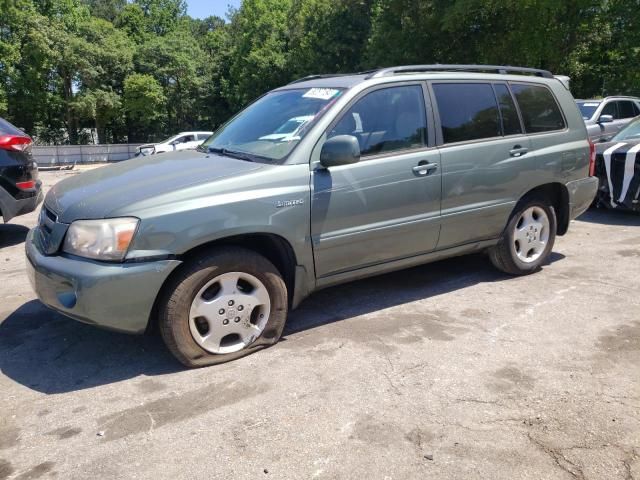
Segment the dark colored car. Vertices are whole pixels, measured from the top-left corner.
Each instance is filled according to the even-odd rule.
[[[596,206],[608,208],[617,208],[636,211],[640,211],[640,116],[638,116],[616,135],[608,141],[597,144],[596,154],[595,173],[599,180],[599,187],[596,199]]]
[[[31,152],[32,141],[30,137],[4,119],[0,118],[0,215],[5,223],[9,221],[16,216],[32,212],[43,199],[41,188],[41,183],[38,177],[37,165],[34,161]]]

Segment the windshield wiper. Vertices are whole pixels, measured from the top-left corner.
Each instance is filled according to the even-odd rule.
[[[254,162],[257,160],[271,162],[275,159],[269,157],[251,153],[239,151],[216,147],[208,147],[209,152],[243,160]]]
[[[255,161],[253,155],[249,154],[243,152],[231,150],[224,148],[213,147],[209,147],[209,152],[218,154],[229,157],[248,161],[253,162]]]

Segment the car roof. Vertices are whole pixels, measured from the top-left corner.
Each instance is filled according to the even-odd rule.
[[[367,75],[356,75],[333,77],[326,77],[292,83],[275,89],[274,91],[281,91],[295,89],[322,88],[343,88],[348,89],[362,83],[378,84],[402,81],[445,80],[458,80],[503,82],[507,81],[516,82],[524,82],[546,84],[560,81],[556,79],[548,79],[539,77],[519,75],[491,74],[459,72],[439,72],[437,73],[424,73],[406,74],[382,77],[372,79],[367,77]]]
[[[487,65],[437,65],[415,65],[392,67],[351,74],[339,74],[331,75],[327,74],[306,76],[274,90],[277,91],[293,89],[318,88],[350,88],[365,82],[372,84],[377,84],[407,80],[410,81],[436,79],[507,81],[516,81],[538,83],[546,83],[562,81],[559,77],[554,77],[549,71],[524,67],[499,66]]]

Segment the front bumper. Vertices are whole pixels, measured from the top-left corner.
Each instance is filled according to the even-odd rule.
[[[27,271],[32,286],[40,300],[46,305],[76,320],[113,330],[129,333],[142,333],[146,330],[155,300],[164,282],[170,274],[181,262],[177,260],[165,260],[135,263],[110,264],[68,256],[56,255],[48,256],[41,253],[34,239],[38,229],[37,227],[29,232],[26,241]]]
[[[0,188],[0,209],[3,220],[6,223],[17,216],[29,213],[35,210],[38,205],[43,201],[43,193],[41,189],[40,183],[38,183],[37,192],[32,196],[25,198],[17,199],[12,196],[2,188]]]
[[[573,181],[566,184],[569,194],[570,215],[568,219],[573,220],[587,210],[593,201],[598,189],[599,182],[597,177],[588,177]]]

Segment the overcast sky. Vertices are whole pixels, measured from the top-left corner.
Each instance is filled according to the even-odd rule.
[[[188,12],[190,16],[198,18],[204,18],[212,15],[216,15],[220,17],[225,18],[229,5],[236,7],[240,6],[241,0],[187,0],[188,6]]]

